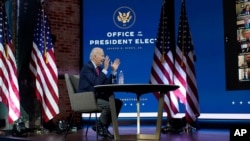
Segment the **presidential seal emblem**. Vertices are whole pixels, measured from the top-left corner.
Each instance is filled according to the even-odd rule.
[[[120,8],[116,9],[113,15],[113,21],[115,25],[119,28],[123,29],[127,29],[133,26],[135,22],[136,18],[135,12],[133,11],[134,10],[128,7],[124,6],[122,7],[118,7]]]

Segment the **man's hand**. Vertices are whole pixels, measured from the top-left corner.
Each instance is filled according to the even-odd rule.
[[[108,70],[110,60],[108,55],[107,57],[106,55],[104,62],[104,68],[102,69]]]
[[[112,61],[111,63],[111,67],[113,72],[116,72],[120,64],[120,61],[117,57],[112,64]]]

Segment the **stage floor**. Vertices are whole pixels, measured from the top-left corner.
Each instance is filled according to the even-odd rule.
[[[28,137],[14,137],[10,135],[0,136],[0,141],[95,141],[96,139],[96,134],[90,127],[89,130],[88,134],[89,135],[85,136],[86,127],[82,129],[75,131],[77,132],[72,132],[68,134],[67,138],[64,138],[64,135],[57,134],[56,132],[52,132],[45,134],[38,135],[34,135],[34,133],[28,133]],[[199,129],[191,133],[186,133],[182,132],[178,134],[171,133],[165,134],[161,133],[161,139],[159,140],[166,141],[228,141],[230,140],[230,136],[229,129]],[[120,126],[119,128],[119,132],[121,135],[128,134],[134,134],[138,131],[137,130],[136,126]],[[155,133],[155,127],[151,126],[142,126],[140,132],[141,133],[149,134],[151,133]],[[99,136],[98,140],[101,141],[108,141],[112,139],[106,139],[102,137]],[[126,139],[126,141],[133,140],[135,141],[137,139]],[[108,130],[112,133],[112,127]]]

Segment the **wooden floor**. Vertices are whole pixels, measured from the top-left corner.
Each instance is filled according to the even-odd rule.
[[[0,141],[95,141],[96,139],[96,134],[90,127],[89,130],[88,134],[89,135],[85,136],[86,127],[82,129],[75,131],[77,132],[72,132],[68,134],[67,138],[64,138],[64,135],[57,134],[56,132],[45,133],[40,135],[32,133],[28,133],[28,137],[14,137],[11,135],[0,135]],[[161,133],[161,139],[159,140],[166,141],[228,141],[230,140],[229,129],[213,129],[209,128],[211,129],[199,129],[190,133],[180,132],[182,133],[177,134],[171,133],[165,134]],[[121,135],[126,134],[134,134],[138,131],[137,130],[136,126],[122,126],[118,128]],[[155,132],[155,127],[151,126],[142,126],[140,132],[141,133],[148,134],[152,133],[153,135]],[[104,138],[99,136],[98,139],[100,141],[108,141],[112,139],[106,139]],[[137,139],[126,139],[126,141],[131,140],[137,141],[135,140]],[[112,133],[112,127],[108,130]]]

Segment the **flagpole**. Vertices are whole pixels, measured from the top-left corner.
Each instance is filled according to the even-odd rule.
[[[161,19],[163,20],[162,23],[162,32],[165,33],[165,25],[164,27],[165,21],[166,19],[164,18],[166,13],[165,12],[165,5],[164,3],[167,1],[163,0],[163,3],[162,15]],[[172,127],[170,123],[170,120],[167,116],[167,122],[166,126],[162,128],[162,132],[165,133],[170,132],[172,131]],[[162,42],[162,46],[161,59],[161,63],[164,63],[165,60],[164,55],[165,41],[165,34],[163,34]]]
[[[42,10],[42,18],[43,18],[42,20],[43,24],[42,22],[43,26],[44,30],[43,29],[44,39],[44,56],[47,58],[46,55],[46,37],[45,28],[44,21],[45,21],[44,19],[45,15],[44,0],[41,0],[40,2]],[[40,120],[40,127],[37,131],[36,134],[45,134],[49,132],[48,130],[43,127],[43,122],[44,124],[43,118],[43,114],[42,110],[43,112],[43,107],[41,103],[40,102],[41,107],[40,108],[40,114],[41,112],[40,117],[41,117]],[[45,62],[47,63],[47,59],[46,60]]]
[[[6,25],[4,24],[2,24],[3,30],[2,28],[3,32],[2,30],[3,34],[3,45],[5,52],[7,60],[8,58],[8,54],[7,41],[7,35],[6,34],[8,33],[5,32],[5,28],[8,28],[4,26]],[[7,22],[7,20],[6,22],[4,17],[3,19],[3,23]],[[5,10],[4,8],[3,10]],[[6,16],[7,16],[7,15],[6,14]]]
[[[44,23],[45,19],[44,21],[45,14],[44,16],[45,13],[44,2],[41,3],[42,7],[42,12],[43,16],[42,14],[43,20],[43,27],[44,31],[43,29],[44,39],[44,52],[45,62],[48,63],[47,55],[47,51],[46,48],[47,50],[46,45],[46,38],[45,27]]]
[[[187,22],[183,20],[187,19],[183,16],[186,16],[186,7],[185,8],[186,4],[185,6],[185,0],[182,0],[182,4],[184,5],[182,9],[181,7],[181,10],[185,10],[185,11],[183,11],[181,12],[182,16],[181,14],[182,19],[181,21],[182,29],[182,33],[181,31],[182,35],[181,37],[182,43],[182,59],[181,66],[185,65],[184,64],[183,60],[185,55],[185,51],[184,40],[184,33],[185,35],[184,30],[184,22]],[[192,132],[196,131],[196,128],[192,126],[187,122],[186,121],[186,125],[183,129],[184,132],[188,134],[188,133],[192,133]],[[185,66],[185,70],[186,68],[188,66]]]
[[[183,25],[184,21],[185,17],[184,18],[185,14],[184,16],[184,10],[183,12],[184,8],[182,6],[181,8],[181,19],[182,17],[181,22],[181,28],[182,26],[181,32],[182,36],[181,34],[181,42],[182,54],[181,65],[183,68],[184,62],[183,61],[185,53],[184,55],[185,52],[184,49],[184,31],[183,33],[184,29],[184,23]],[[184,132],[186,133],[190,133],[191,132],[191,128],[188,122],[187,122],[184,128],[183,129]],[[182,0],[182,5],[186,3],[183,3],[186,1]]]
[[[165,27],[166,29],[165,23],[169,21],[164,21],[168,19],[164,17],[166,17],[165,13],[166,14],[165,10],[166,8],[165,6],[166,0],[163,0],[163,5],[161,17],[162,21],[162,26],[161,24],[163,36],[162,39],[162,44],[161,59],[160,57],[161,63],[166,63],[163,61],[167,61],[165,59],[165,50],[166,46],[165,39],[166,38],[165,35],[166,37],[165,30],[166,30]],[[168,113],[166,126],[162,128],[161,127],[161,132],[164,133],[170,133],[174,132],[174,130],[171,124],[172,116],[171,114],[167,112]],[[170,94],[169,92],[168,95]],[[171,81],[170,83],[172,83]]]
[[[36,95],[41,105],[41,125],[42,129],[43,133],[47,133],[48,130],[44,129],[43,128],[42,126],[44,126],[58,114],[59,114],[59,103],[58,80],[58,71],[56,65],[56,61],[53,48],[49,24],[48,22],[48,18],[46,14],[45,7],[45,6],[42,0],[39,9],[37,20],[35,27],[33,41],[33,48],[31,54],[31,58],[29,66],[30,69],[32,74],[35,78],[36,88]]]
[[[164,38],[165,34],[163,34],[163,39],[162,44],[163,42],[162,46],[161,59],[161,63],[164,63],[165,58],[164,60],[164,54],[165,40],[165,36]],[[163,0],[163,4],[162,15],[161,19],[164,21],[162,23],[163,33],[165,33],[164,22],[165,18],[164,20],[165,12],[165,3],[164,5],[165,1],[166,0]]]
[[[166,127],[162,128],[162,131],[165,132],[172,132],[172,130],[173,130],[171,125],[170,122],[170,117],[168,117],[172,115],[168,115],[167,118],[167,122]],[[165,10],[165,4],[164,4],[166,1],[167,0],[163,0],[163,5],[164,5],[163,8],[162,13],[163,11],[161,19],[163,19],[162,25],[163,29],[163,33],[165,33],[165,27],[164,25],[166,21],[164,21],[168,19],[165,19],[165,13],[166,15]],[[165,36],[167,35],[163,34],[163,39],[162,44],[163,42],[162,46],[162,50],[161,63],[164,63],[165,60],[164,55],[165,41]]]
[[[182,36],[181,41],[182,39],[182,60],[181,65],[183,68],[184,62],[183,64],[184,54],[184,37],[182,34],[181,38]],[[181,18],[182,32],[180,33],[184,34],[184,31],[183,33],[184,29],[183,22],[184,22],[184,18],[182,10],[183,10],[185,9],[181,8],[181,12],[182,16],[181,14],[182,20]],[[182,5],[184,2],[184,0],[182,0]]]

